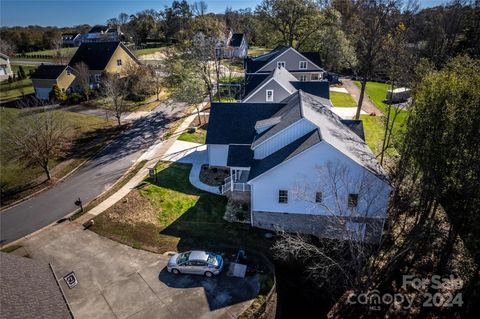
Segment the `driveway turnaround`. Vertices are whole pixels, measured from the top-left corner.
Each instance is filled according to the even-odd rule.
[[[116,182],[140,157],[148,148],[157,142],[162,134],[168,129],[168,125],[180,117],[185,109],[185,104],[177,104],[173,107],[165,104],[160,104],[150,115],[136,120],[132,123],[132,127],[120,137],[96,155],[83,166],[62,182],[51,188],[17,205],[0,212],[0,244],[4,244],[18,239],[59,220],[78,209],[74,203],[79,198],[85,204],[98,196]]]
[[[89,318],[176,318],[180,319],[187,318],[203,319],[212,318],[236,318],[248,307],[259,291],[259,276],[240,278],[227,277],[225,269],[219,277],[207,278],[201,276],[185,275],[176,276],[167,272],[165,267],[169,257],[131,248],[100,236],[83,228],[76,223],[64,222],[44,230],[23,241],[22,245],[33,259],[51,263],[57,277],[76,319]],[[78,285],[69,289],[62,277],[73,271],[78,281]]]

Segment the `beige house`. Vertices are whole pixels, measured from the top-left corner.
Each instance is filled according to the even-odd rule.
[[[67,91],[75,80],[75,76],[72,68],[66,65],[45,65],[41,64],[31,76],[32,83],[35,90],[35,94],[38,99],[44,100],[48,100],[50,92],[55,84],[59,86],[62,91]]]
[[[0,81],[2,81],[8,79],[9,76],[13,76],[13,73],[11,69],[9,57],[7,55],[0,53]]]
[[[121,42],[94,42],[90,43],[82,43],[69,63],[69,66],[74,69],[81,63],[87,64],[90,74],[90,87],[95,88],[99,87],[101,77],[103,73],[115,73],[121,76],[125,75],[127,68],[133,64],[139,64],[138,60],[132,52]],[[74,83],[75,87],[79,86],[79,83]]]

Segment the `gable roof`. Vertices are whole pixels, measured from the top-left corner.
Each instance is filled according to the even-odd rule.
[[[297,80],[292,74],[282,67],[277,67],[272,71],[271,71],[269,76],[262,81],[256,88],[243,98],[244,102],[255,94],[261,89],[268,83],[272,81],[276,81],[281,86],[290,94],[294,93],[296,90],[294,86],[290,83]]]
[[[277,67],[268,74],[263,73],[259,74],[251,74],[246,77],[244,101],[253,95],[267,83],[273,79],[287,90],[291,94],[299,90],[327,99],[329,99],[329,82],[325,80],[323,81],[300,81],[287,70],[283,67]]]
[[[0,252],[0,293],[1,317],[14,319],[27,318],[42,318],[59,319],[72,318],[62,293],[58,285],[53,273],[48,264],[43,264],[28,258],[16,256],[11,254]]]
[[[254,160],[252,165],[250,171],[248,179],[251,180],[259,176],[268,171],[274,167],[290,159],[322,141],[321,135],[318,129],[317,129],[299,138],[293,142],[285,146],[279,150],[260,160]]]
[[[244,34],[242,33],[234,33],[231,38],[229,44],[230,46],[237,47],[241,46],[243,38],[244,38]]]
[[[363,124],[362,120],[349,120],[343,119],[340,121],[348,127],[363,140],[365,141],[365,136]]]
[[[206,139],[206,144],[250,144],[256,134],[255,125],[257,121],[269,118],[281,108],[284,104],[274,103],[212,103],[210,110],[209,122]]]
[[[69,66],[74,67],[76,63],[84,62],[88,66],[90,70],[104,70],[111,58],[115,51],[119,46],[127,52],[134,60],[138,62],[137,58],[131,52],[124,44],[118,41],[113,42],[90,42],[82,43],[73,56],[69,63]]]
[[[354,161],[368,170],[382,180],[386,180],[386,176],[384,170],[379,164],[375,156],[361,137],[348,126],[344,124],[339,116],[332,112],[330,107],[325,103],[325,99],[323,99],[299,90],[288,99],[288,103],[271,117],[282,116],[281,122],[258,135],[252,144],[252,148],[254,148],[292,124],[304,117],[318,128],[322,140],[323,140]],[[358,125],[351,122],[350,127]]]
[[[42,64],[31,74],[30,78],[33,79],[57,79],[61,74],[68,66],[66,65],[48,65]]]
[[[106,32],[109,28],[108,26],[104,25],[96,25],[92,27],[88,32],[89,33],[97,33]]]
[[[258,71],[262,68],[267,64],[291,48],[291,47],[283,45],[279,45],[268,53],[261,55],[257,57],[249,57],[245,58],[244,63],[244,67],[247,73],[254,73]],[[297,52],[302,55],[311,62],[315,64],[321,68],[321,60],[319,52]],[[292,49],[296,51],[293,47]]]

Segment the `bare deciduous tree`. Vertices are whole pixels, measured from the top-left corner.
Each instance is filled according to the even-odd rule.
[[[126,86],[126,81],[115,74],[106,73],[102,81],[102,85],[101,90],[103,94],[110,102],[108,106],[114,113],[118,126],[122,125],[121,124],[121,118],[123,113],[127,110],[127,106],[125,102]]]
[[[383,227],[383,221],[388,193],[384,183],[368,172],[356,173],[343,164],[329,162],[316,169],[314,181],[304,178],[296,179],[293,194],[294,200],[298,200],[309,204],[309,214],[325,216],[321,238],[296,234],[289,234],[279,229],[280,239],[274,244],[273,248],[276,258],[287,260],[291,258],[300,260],[306,263],[308,275],[321,285],[328,285],[340,292],[346,287],[353,288],[361,287],[365,278],[365,267],[367,260],[376,250]],[[350,198],[349,194],[356,194],[356,198]],[[319,226],[312,224],[312,231]]]
[[[51,179],[50,167],[49,165],[51,161],[65,155],[71,144],[73,133],[71,127],[61,111],[49,110],[44,109],[40,111],[25,110],[25,116],[17,116],[9,120],[3,131],[3,138],[6,144],[5,151],[10,158],[19,160],[29,166],[40,166],[46,174],[47,180]]]
[[[90,73],[89,68],[84,62],[80,62],[76,64],[75,64],[73,68],[75,72],[76,77],[78,80],[85,96],[87,101],[89,101],[90,79]]]

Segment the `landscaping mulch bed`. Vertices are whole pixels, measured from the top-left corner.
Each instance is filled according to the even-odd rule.
[[[208,185],[213,186],[218,186],[222,185],[225,179],[226,178],[230,175],[230,171],[226,168],[220,167],[210,167],[206,164],[205,163],[202,167],[199,178],[200,178],[200,181]]]

